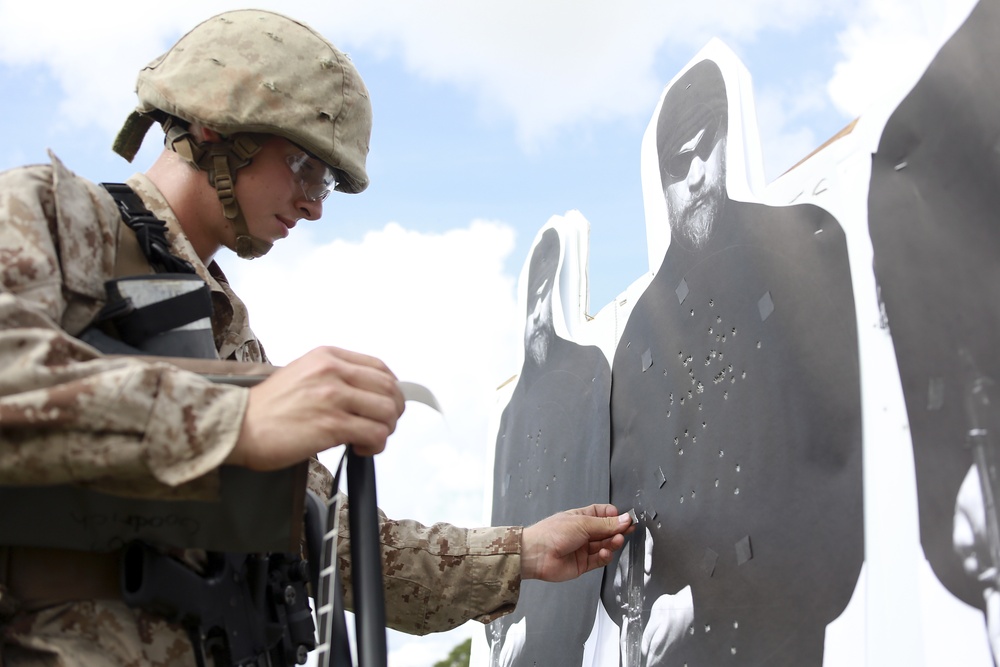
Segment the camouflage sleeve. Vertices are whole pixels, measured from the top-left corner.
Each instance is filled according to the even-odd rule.
[[[217,494],[217,475],[208,475],[222,463],[235,443],[246,406],[247,389],[217,385],[164,364],[149,364],[133,359],[108,359],[73,337],[85,327],[104,302],[104,283],[113,272],[118,214],[113,201],[95,185],[70,173],[53,155],[53,165],[17,169],[0,174],[0,444],[0,485],[86,483],[101,490],[154,497],[210,498]]]
[[[520,591],[520,549],[522,528],[518,527],[461,528],[442,523],[428,527],[411,520],[390,520],[380,511],[380,528],[387,625],[395,630],[418,635],[449,630],[471,619],[486,623],[514,610]],[[342,494],[339,525],[338,560],[347,609],[354,609],[351,581],[350,536],[346,500]]]

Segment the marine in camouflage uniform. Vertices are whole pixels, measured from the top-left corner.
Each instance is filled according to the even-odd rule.
[[[78,484],[100,491],[152,498],[211,499],[219,493],[218,470],[234,447],[246,411],[250,389],[213,383],[170,365],[127,358],[107,358],[77,338],[105,304],[105,282],[115,276],[123,225],[115,201],[100,187],[76,176],[53,155],[51,163],[0,173],[0,485]],[[118,555],[23,547],[0,547],[0,660],[3,664],[170,665],[195,663],[192,645],[183,628],[124,604],[118,592]],[[521,527],[466,529],[440,524],[431,527],[380,517],[388,625],[405,632],[423,633],[450,629],[473,617],[487,621],[514,608],[520,586]],[[368,183],[363,169],[371,118],[363,82],[343,55],[305,26],[268,12],[232,12],[212,19],[188,36],[221,30],[230,37],[201,40],[229,54],[235,37],[252,22],[276,44],[301,42],[330,49],[324,68],[339,67],[345,94],[365,98],[359,109],[344,111],[349,120],[337,125],[354,144],[339,155],[319,154],[345,178],[340,189],[359,191]],[[246,310],[215,263],[201,262],[164,195],[141,173],[128,182],[152,213],[167,224],[172,253],[190,262],[212,290],[212,330],[220,359],[266,363],[265,352],[250,329]],[[338,553],[347,607],[352,607],[348,520],[342,515]],[[330,473],[316,463],[311,468],[310,487],[325,498],[332,491]],[[252,243],[241,248],[243,255],[263,254]],[[270,109],[277,116],[290,114],[289,105]],[[140,124],[154,107],[140,107]],[[237,130],[215,122],[220,131]]]

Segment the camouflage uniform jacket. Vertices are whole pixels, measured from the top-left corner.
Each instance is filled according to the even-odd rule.
[[[215,384],[171,366],[125,358],[106,358],[76,338],[105,303],[104,282],[114,276],[120,215],[113,199],[100,187],[70,172],[54,155],[51,165],[25,167],[0,174],[0,485],[80,483],[99,490],[151,497],[211,499],[218,491],[217,469],[234,446],[247,402],[246,388]],[[380,516],[388,624],[395,629],[418,634],[447,630],[473,617],[485,623],[513,609],[520,586],[520,528],[463,529],[444,524],[428,527]],[[32,664],[44,652],[56,657],[55,664],[194,664],[190,644],[183,630],[115,600],[89,600],[38,609],[3,594],[4,572],[0,568],[0,662]],[[161,193],[144,175],[133,176],[128,182],[152,212],[167,223],[173,253],[192,263],[212,288],[214,339],[221,359],[266,362],[265,353],[250,329],[246,310],[214,261],[207,268],[198,258]],[[338,551],[347,604],[351,607],[349,534],[344,502]],[[310,486],[326,497],[331,491],[330,473],[317,464],[310,473]]]

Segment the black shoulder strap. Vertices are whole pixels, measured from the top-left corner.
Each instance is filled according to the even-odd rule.
[[[158,273],[196,273],[194,267],[188,262],[172,254],[166,236],[166,223],[153,215],[145,206],[142,200],[128,185],[120,183],[100,183],[102,187],[112,195],[118,205],[123,221],[134,231],[140,247],[151,267]]]

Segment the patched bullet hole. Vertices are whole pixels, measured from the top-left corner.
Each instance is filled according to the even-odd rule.
[[[683,504],[684,500],[684,498],[682,495],[679,499],[679,503],[682,504]]]
[[[734,490],[734,495],[739,495],[740,491],[739,487],[736,487]]]
[[[759,313],[761,321],[765,321],[773,312],[775,308],[770,292],[768,291],[759,299],[758,304]]]
[[[719,456],[720,458],[724,457],[724,450],[719,450]]]
[[[689,289],[685,280],[683,278],[675,290],[675,293],[678,299],[679,304],[682,304],[685,300],[689,292]]]

